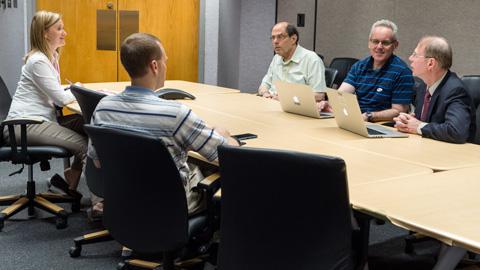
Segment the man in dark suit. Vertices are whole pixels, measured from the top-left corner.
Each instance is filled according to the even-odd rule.
[[[398,117],[394,118],[396,128],[400,131],[410,133],[419,134],[425,137],[453,143],[458,143],[473,142],[475,131],[475,111],[473,103],[464,85],[457,75],[449,70],[452,64],[452,51],[446,39],[442,37],[428,36],[421,39],[409,59],[412,67],[413,75],[420,77],[426,83],[426,89],[423,89],[417,93],[415,104],[415,115],[410,115],[402,112]]]

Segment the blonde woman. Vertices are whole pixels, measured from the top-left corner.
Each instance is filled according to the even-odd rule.
[[[74,160],[71,167],[65,170],[65,181],[60,177],[53,177],[51,181],[53,185],[61,189],[68,194],[78,198],[82,195],[76,191],[82,170],[87,148],[87,140],[83,130],[83,122],[81,117],[77,115],[62,116],[57,119],[55,105],[63,106],[72,102],[75,98],[70,91],[65,91],[61,86],[59,60],[59,49],[65,45],[66,32],[60,14],[46,11],[39,11],[33,16],[30,32],[30,43],[31,49],[24,58],[25,64],[22,68],[20,80],[13,98],[7,119],[32,117],[43,120],[43,124],[29,125],[27,129],[28,145],[53,145],[66,148],[74,154]],[[4,137],[8,142],[8,131],[4,129]]]

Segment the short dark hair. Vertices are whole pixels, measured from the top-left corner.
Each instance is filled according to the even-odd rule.
[[[134,33],[126,38],[123,42],[121,46],[120,52],[120,56],[121,62],[131,78],[136,78],[144,76],[148,71],[148,66],[152,60],[158,60],[162,58],[162,52],[158,43],[161,43],[159,39],[151,34],[143,33]]]
[[[291,35],[295,35],[297,36],[296,43],[298,46],[299,37],[299,33],[296,27],[293,25],[289,23],[288,22],[286,29],[286,31],[289,37],[293,36]]]

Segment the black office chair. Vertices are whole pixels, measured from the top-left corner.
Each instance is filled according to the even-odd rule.
[[[0,77],[0,121],[2,121],[7,117],[11,103],[12,99],[9,92],[7,87],[4,82],[1,76]]]
[[[426,88],[426,85],[422,79],[416,76],[413,76],[414,82],[413,91],[414,89],[414,95],[412,100],[415,102],[416,98],[417,98],[418,94]],[[415,109],[411,110],[413,112],[414,110]],[[422,98],[423,100],[423,97],[419,97]]]
[[[72,156],[70,152],[63,148],[54,146],[27,146],[27,140],[26,129],[27,125],[41,123],[42,121],[27,119],[19,119],[3,120],[7,115],[12,99],[3,81],[0,76],[0,102],[2,103],[0,109],[1,120],[0,131],[3,131],[4,127],[8,127],[10,145],[6,144],[3,139],[3,133],[1,133],[0,140],[0,161],[7,161],[13,164],[21,164],[22,168],[10,175],[21,173],[27,164],[28,176],[26,194],[18,195],[0,196],[0,205],[4,206],[9,205],[0,212],[0,231],[3,227],[6,220],[27,207],[28,215],[33,216],[35,212],[35,207],[42,209],[56,216],[56,227],[61,230],[67,226],[67,212],[62,208],[53,203],[72,203],[72,211],[79,211],[80,207],[80,200],[71,197],[67,195],[51,193],[50,192],[37,194],[35,190],[35,182],[33,178],[33,165],[39,163],[42,171],[50,170],[49,160],[53,158],[68,158]],[[16,141],[15,126],[20,126],[21,137],[18,145]]]
[[[101,92],[92,90],[73,84],[70,87],[71,92],[75,97],[80,107],[85,124],[89,124],[92,116],[94,112],[97,105],[102,98],[106,96],[106,94]]]
[[[322,54],[318,53],[316,53],[322,60],[323,62],[324,60],[324,56]]]
[[[355,58],[343,57],[333,58],[329,66],[330,68],[334,68],[338,70],[338,73],[335,80],[334,81],[334,87],[337,88],[339,87],[346,77],[352,65],[358,61],[359,60]]]
[[[326,67],[325,70],[325,78],[326,86],[330,88],[333,88],[334,84],[334,82],[338,73],[338,70],[334,69],[335,68],[330,68]]]
[[[142,254],[152,254],[163,253],[162,269],[174,269],[174,260],[178,255],[180,249],[185,256],[185,250],[194,251],[206,251],[205,245],[210,239],[213,233],[209,226],[208,214],[200,214],[188,217],[187,204],[184,187],[178,170],[168,150],[162,140],[149,135],[103,127],[85,125],[85,130],[89,135],[100,159],[101,165],[101,173],[105,182],[104,198],[105,200],[103,222],[115,240],[137,253]],[[138,266],[145,266],[141,260],[128,260],[118,266],[122,269],[126,269],[129,265]]]
[[[466,75],[461,78],[465,85],[466,85],[470,95],[474,103],[474,105],[476,109],[476,130],[474,143],[479,144],[480,144],[480,75]]]
[[[81,109],[84,123],[90,123],[91,118],[97,105],[102,98],[106,96],[106,94],[75,85],[71,85],[71,92],[75,97]],[[108,230],[102,230],[100,231],[86,234],[74,239],[74,247],[70,247],[69,253],[71,257],[77,257],[81,255],[82,247],[84,245],[108,241],[113,240]],[[96,195],[103,198],[104,196],[104,184],[99,169],[95,167],[92,160],[87,156],[85,171],[85,178],[90,191]]]
[[[353,249],[353,233],[346,175],[345,162],[339,158],[287,151],[263,149],[223,147],[219,148],[219,160],[222,185],[219,258],[218,265],[220,270],[250,269],[354,269],[355,261]]]

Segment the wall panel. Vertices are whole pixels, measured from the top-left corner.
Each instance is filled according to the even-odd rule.
[[[300,44],[304,47],[310,50],[314,49],[315,18],[315,0],[278,0],[277,11],[277,22],[286,21],[296,26],[300,36]],[[297,27],[297,13],[305,14],[305,27]]]
[[[478,29],[480,29],[480,1],[472,0],[424,0],[420,1],[412,0],[346,0],[342,1],[326,0],[318,0],[317,20],[316,51],[324,55],[328,64],[333,57],[352,57],[361,58],[368,55],[367,43],[368,35],[372,23],[379,19],[385,18],[393,20],[399,26],[399,47],[396,54],[408,63],[408,58],[421,36],[428,34],[442,35],[448,39],[453,49],[454,57],[452,70],[461,75],[466,74],[480,74],[480,67],[478,53],[480,46],[480,37]]]

